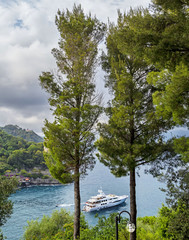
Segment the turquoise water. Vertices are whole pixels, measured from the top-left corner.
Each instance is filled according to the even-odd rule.
[[[21,189],[11,196],[11,199],[14,203],[14,211],[11,217],[2,229],[5,236],[7,236],[7,240],[18,240],[22,237],[24,230],[24,226],[26,226],[28,221],[39,218],[40,220],[43,215],[50,215],[54,209],[55,210],[62,208],[62,207],[72,212],[74,209],[74,204],[73,184],[61,186],[39,186]],[[129,195],[129,177],[116,178],[110,173],[109,169],[100,163],[98,161],[95,167],[85,178],[81,180],[81,196],[82,208],[84,202],[86,202],[91,196],[96,195],[99,188],[101,188],[106,194],[111,193],[119,195]],[[136,185],[137,185],[137,216],[149,216],[157,214],[158,210],[165,201],[165,194],[158,189],[164,185],[159,182],[150,175],[143,174],[143,170],[140,170],[140,177],[137,177]],[[125,210],[129,210],[129,199],[125,204],[98,212],[100,216],[104,214],[107,218],[110,213]],[[95,218],[96,211],[91,213],[84,213],[90,225],[95,225],[98,219]]]

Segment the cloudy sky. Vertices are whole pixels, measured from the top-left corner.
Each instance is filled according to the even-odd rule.
[[[67,8],[71,11],[74,3],[81,4],[86,14],[90,12],[103,22],[107,23],[108,18],[112,21],[116,22],[117,16],[117,10],[126,11],[133,7],[141,6],[146,7],[150,4],[150,0],[79,0],[27,0],[0,0],[0,126],[4,126],[8,124],[16,124],[23,128],[31,129],[41,135],[44,119],[52,120],[52,116],[49,108],[47,95],[41,88],[39,84],[38,78],[42,71],[51,71],[56,69],[55,61],[51,53],[51,49],[57,46],[59,36],[54,21],[58,9],[63,10]],[[103,73],[101,72],[97,77],[98,87],[103,88]]]

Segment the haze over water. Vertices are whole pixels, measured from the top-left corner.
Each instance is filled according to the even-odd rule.
[[[67,184],[69,185],[51,186],[39,186],[21,189],[11,196],[11,199],[14,203],[14,212],[10,218],[2,229],[5,236],[7,236],[7,240],[19,240],[22,236],[24,232],[23,227],[27,225],[27,221],[34,220],[38,218],[41,219],[43,215],[50,215],[55,210],[61,209],[62,207],[72,212],[74,211],[74,199],[73,184]],[[129,195],[129,177],[125,177],[117,178],[110,173],[109,169],[99,162],[97,161],[95,167],[85,178],[81,180],[81,207],[83,208],[85,202],[92,196],[97,194],[98,189],[102,188],[105,194]],[[147,175],[143,173],[143,168],[140,171],[140,177],[137,177],[136,185],[137,189],[136,193],[137,199],[137,216],[148,216],[157,215],[158,210],[165,201],[165,193],[161,192],[159,188],[165,185],[159,182],[149,174]],[[99,216],[104,215],[108,217],[110,213],[117,212],[124,210],[129,210],[129,198],[125,204],[104,210],[98,212]],[[84,213],[87,221],[91,225],[95,225],[98,220],[95,216],[96,212]]]

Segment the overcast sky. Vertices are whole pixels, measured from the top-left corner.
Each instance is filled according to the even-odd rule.
[[[106,23],[108,20],[116,22],[117,16],[117,11],[119,8],[122,12],[139,6],[147,7],[151,0],[80,0],[82,1],[65,0],[0,0],[0,126],[4,126],[8,124],[16,124],[23,128],[31,129],[42,136],[42,129],[45,118],[52,121],[52,115],[49,109],[48,101],[46,93],[41,88],[39,84],[38,78],[42,71],[50,71],[56,69],[55,61],[51,53],[51,49],[57,46],[59,36],[54,21],[58,9],[63,10],[67,8],[71,11],[74,3],[81,4],[86,14],[91,12],[93,16],[96,15],[98,19]],[[98,87],[103,88],[104,84],[102,71],[97,77]]]

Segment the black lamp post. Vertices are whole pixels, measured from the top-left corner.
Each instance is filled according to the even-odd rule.
[[[124,212],[128,214],[129,214],[130,220],[128,224],[127,223],[127,228],[129,232],[134,232],[135,231],[135,227],[134,223],[131,222],[131,214],[127,211],[122,211],[116,216],[115,221],[116,219],[116,240],[118,240],[118,222],[119,224],[121,219],[120,218],[122,213]]]

